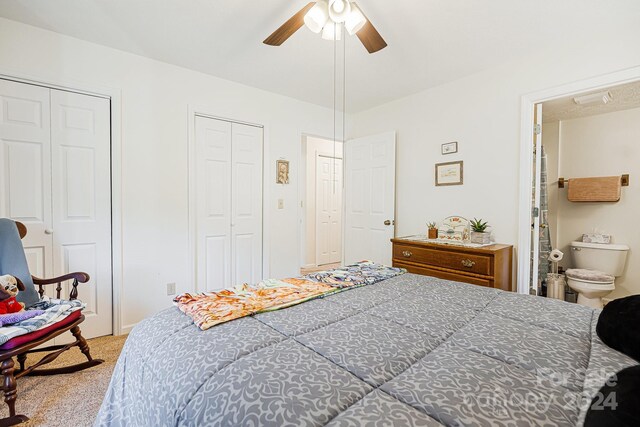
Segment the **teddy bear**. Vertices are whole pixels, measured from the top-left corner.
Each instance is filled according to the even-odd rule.
[[[13,276],[9,275],[0,276],[0,314],[4,314],[20,312],[24,309],[24,303],[19,302],[15,299],[19,291],[25,291],[24,284],[23,284]]]

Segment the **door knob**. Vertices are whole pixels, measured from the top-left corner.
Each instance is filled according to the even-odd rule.
[[[54,232],[53,229],[46,229],[44,230],[45,234],[51,235]]]
[[[389,220],[385,220],[384,223],[384,225],[388,226],[391,225],[391,221]]]

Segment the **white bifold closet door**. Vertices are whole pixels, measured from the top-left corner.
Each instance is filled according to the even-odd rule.
[[[0,216],[23,222],[29,230],[23,244],[31,272],[38,277],[57,277],[73,271],[83,271],[90,275],[91,281],[78,287],[79,298],[87,304],[84,314],[86,319],[81,327],[86,338],[112,334],[111,208],[110,171],[110,103],[108,99],[9,81],[0,80],[0,163],[2,167],[0,175]],[[66,284],[62,296],[68,299],[70,284]],[[47,294],[53,297],[55,285],[49,285]]]
[[[262,195],[263,129],[259,127],[200,116],[195,117],[195,177],[194,188],[196,212],[196,283],[198,291],[216,290],[242,283],[256,283],[262,279]]]
[[[23,241],[25,252],[31,273],[38,277],[53,277],[53,240],[51,235],[52,221],[50,94],[50,90],[42,87],[0,80],[0,142],[1,146],[0,155],[1,172],[0,177],[0,216],[23,222],[29,230]]]

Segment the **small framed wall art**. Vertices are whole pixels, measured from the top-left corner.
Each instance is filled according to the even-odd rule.
[[[456,153],[458,152],[458,142],[451,142],[447,143],[441,144],[441,154],[444,155]]]
[[[276,169],[276,184],[289,184],[289,161],[285,160],[277,160]]]
[[[435,165],[435,186],[463,185],[463,161],[457,161],[453,162],[440,163]]]

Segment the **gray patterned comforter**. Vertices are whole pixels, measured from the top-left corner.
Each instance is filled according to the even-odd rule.
[[[608,376],[636,362],[604,345],[594,332],[599,312],[577,305],[411,274],[405,275],[278,311],[243,318],[202,331],[175,308],[168,309],[138,324],[130,334],[119,359],[95,425],[100,426],[348,426],[571,425],[581,425],[585,407]]]

